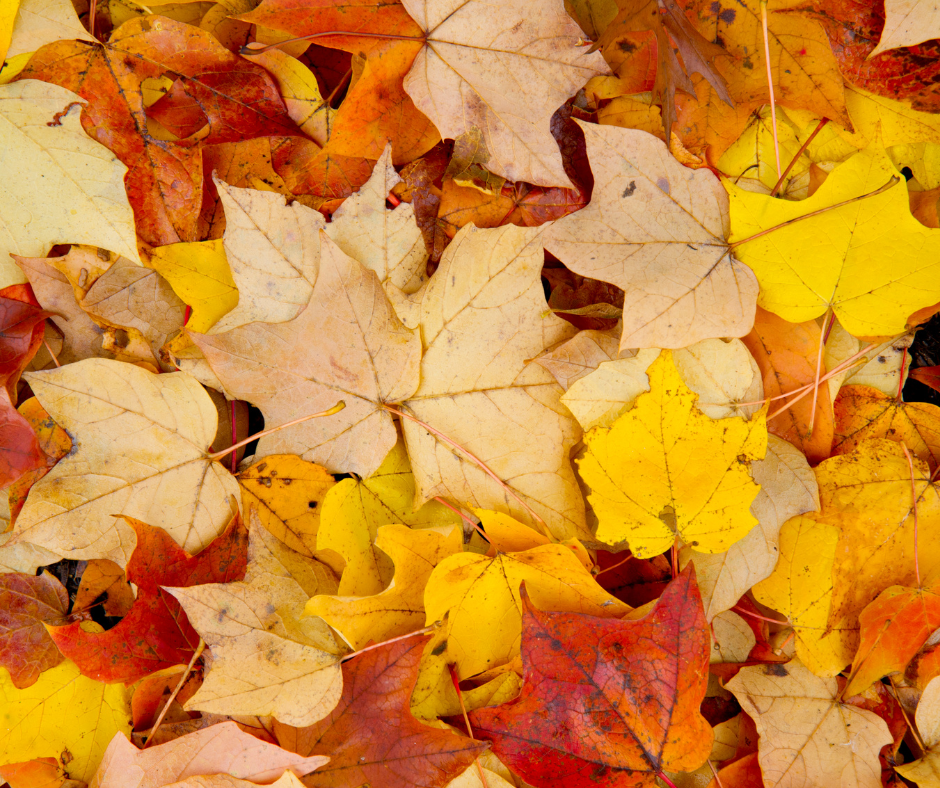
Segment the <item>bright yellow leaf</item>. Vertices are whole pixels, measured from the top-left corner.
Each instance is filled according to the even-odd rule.
[[[461,678],[472,676],[509,661],[519,654],[522,618],[519,585],[524,581],[533,604],[541,610],[582,613],[602,617],[621,617],[631,609],[602,589],[568,546],[549,544],[512,554],[498,553],[493,559],[467,552],[445,558],[433,571],[427,585],[424,600],[428,624],[447,617],[446,661],[454,663]]]
[[[0,4],[0,66],[5,61],[7,53],[12,37],[13,28],[19,6],[19,0],[3,0]]]
[[[755,272],[760,284],[759,305],[794,323],[815,319],[832,309],[846,330],[855,336],[885,336],[903,333],[908,315],[940,300],[940,231],[926,228],[911,215],[906,184],[883,151],[862,151],[837,167],[813,196],[797,203],[753,193],[726,182],[731,202],[731,243],[741,241],[771,228],[779,228],[735,248],[735,254]],[[898,181],[881,194],[866,197],[783,227],[777,226],[868,193],[888,184],[893,177]]]
[[[722,552],[746,535],[757,522],[748,509],[761,488],[751,477],[750,462],[764,458],[767,442],[765,410],[746,421],[738,416],[714,421],[694,407],[698,396],[683,383],[669,351],[665,351],[647,370],[651,391],[638,397],[633,408],[622,415],[610,428],[596,427],[585,435],[586,451],[577,466],[590,491],[587,497],[599,520],[597,539],[612,545],[626,540],[637,558],[649,558],[669,550],[677,536],[699,552]]]
[[[306,461],[295,455],[270,455],[237,475],[241,487],[244,512],[253,507],[258,511],[261,524],[271,533],[293,550],[310,557],[314,556],[323,500],[327,493],[336,483],[333,477],[321,466]]]
[[[796,655],[816,675],[828,677],[836,675],[851,661],[857,636],[856,632],[841,630],[826,634],[832,593],[832,567],[839,536],[838,527],[815,521],[814,517],[803,515],[788,520],[781,529],[779,539],[779,555],[776,566],[770,576],[752,587],[755,598],[788,618],[794,630]]]
[[[371,641],[380,642],[421,628],[424,624],[424,589],[433,569],[443,558],[463,551],[462,529],[448,525],[443,533],[435,529],[414,530],[402,525],[388,525],[379,528],[375,543],[395,564],[395,573],[389,587],[377,595],[356,598],[350,597],[319,595],[310,599],[306,606],[306,614],[313,616],[319,616],[340,633],[353,649],[360,649]]]
[[[160,273],[169,283],[178,296],[193,310],[187,325],[190,330],[206,334],[220,319],[237,305],[239,296],[225,253],[221,239],[194,243],[179,243],[152,249],[149,265]]]
[[[333,550],[346,561],[338,592],[339,596],[367,596],[380,593],[393,575],[387,556],[374,550],[373,544],[379,527],[389,524],[400,524],[418,528],[456,523],[461,519],[453,512],[435,501],[430,501],[415,512],[413,508],[415,482],[403,443],[399,440],[375,474],[365,479],[344,479],[331,489],[324,498],[317,540],[317,550]]]
[[[28,688],[20,690],[14,687],[6,670],[0,668],[0,763],[22,762],[40,757],[60,757],[66,750],[72,757],[65,766],[71,778],[87,782],[94,774],[112,738],[119,732],[129,736],[131,730],[130,691],[121,684],[104,684],[81,675],[76,664],[68,660],[41,674],[37,682]]]

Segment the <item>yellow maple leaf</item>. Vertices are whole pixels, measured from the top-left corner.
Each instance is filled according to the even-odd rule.
[[[627,541],[636,558],[649,558],[663,553],[673,545],[677,536],[697,550],[710,553],[723,551],[745,536],[757,522],[748,509],[761,488],[752,478],[749,463],[763,458],[768,444],[764,410],[749,421],[736,417],[713,421],[694,407],[698,396],[683,383],[670,352],[665,350],[647,371],[651,390],[637,398],[635,406],[620,417],[611,428],[595,428],[585,435],[586,452],[577,465],[590,490],[588,498],[599,520],[597,539],[610,544]]]
[[[813,196],[800,202],[778,200],[726,183],[730,196],[732,245],[770,229],[777,229],[736,246],[735,254],[754,271],[761,286],[758,304],[788,321],[798,323],[818,318],[831,308],[846,330],[854,336],[886,336],[902,333],[910,313],[940,301],[940,231],[924,227],[911,215],[906,185],[883,150],[865,150],[838,166]],[[893,177],[898,181],[883,192],[845,203],[888,185]]]
[[[88,782],[95,772],[111,740],[116,733],[131,734],[130,690],[120,684],[104,684],[81,675],[75,663],[68,660],[41,674],[36,683],[25,689],[15,689],[5,668],[0,670],[0,763],[22,762],[40,757],[58,757],[66,752],[72,757],[65,766],[71,778]]]
[[[360,649],[371,641],[379,642],[419,629],[423,624],[425,614],[423,597],[426,584],[435,566],[446,557],[462,551],[462,530],[450,525],[440,531],[436,529],[413,530],[403,525],[387,525],[380,528],[374,544],[391,559],[395,566],[395,574],[389,587],[380,593],[372,596],[358,597],[319,595],[310,599],[306,606],[306,614],[313,616],[319,616],[340,633],[352,649]]]

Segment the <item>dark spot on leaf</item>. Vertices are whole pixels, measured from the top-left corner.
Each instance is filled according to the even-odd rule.
[[[308,504],[308,508],[313,509],[317,508],[319,502],[315,501],[309,501]]]
[[[433,648],[431,652],[432,656],[439,656],[446,650],[447,646],[447,641],[445,640]]]
[[[785,665],[781,664],[771,664],[764,667],[763,672],[767,675],[771,675],[779,677],[785,677],[789,675]]]
[[[625,198],[632,196],[636,190],[635,180],[631,180],[630,184],[625,188],[621,196]]]
[[[718,15],[719,19],[727,24],[730,24],[734,22],[736,17],[736,11],[732,9],[723,9]]]

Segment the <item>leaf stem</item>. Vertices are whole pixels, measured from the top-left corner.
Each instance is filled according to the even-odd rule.
[[[789,619],[781,620],[769,618],[736,606],[734,606],[730,609],[737,614],[746,616],[767,622],[777,624],[788,626],[793,626]]]
[[[433,631],[438,627],[436,623],[421,629],[377,643],[374,643],[359,650],[350,653],[342,657],[340,661],[345,662],[361,655],[367,652],[396,642],[416,636],[426,634]]]
[[[302,417],[276,427],[256,433],[233,445],[219,452],[205,455],[211,460],[217,460],[235,451],[239,448],[253,441],[265,436],[294,425],[316,418],[334,415],[344,409],[346,406],[344,401],[340,401],[335,405],[327,410]]]
[[[632,554],[628,554],[626,558],[617,563],[613,565],[600,570],[594,574],[595,579],[599,576],[604,573],[612,570],[618,568],[626,563],[633,557]]]
[[[786,221],[780,224],[729,244],[728,250],[732,250],[743,244],[757,239],[785,227],[870,197],[876,196],[886,191],[898,183],[900,179],[897,175],[892,175],[888,182],[876,190],[863,194]]]
[[[188,678],[196,661],[202,654],[206,646],[205,640],[200,638],[197,648],[179,681],[176,687],[167,700],[161,711],[144,744],[142,749],[146,749],[152,742],[170,706],[181,690]]]
[[[718,788],[724,788],[724,787],[717,771],[710,758],[707,762],[714,776],[715,782]]]
[[[926,755],[927,749],[915,727],[911,722],[904,708],[892,676],[890,674],[887,676],[894,692],[894,695],[909,730],[917,743]]]
[[[763,42],[772,121],[772,126],[776,164],[776,171],[779,179],[782,179],[776,116],[774,90],[770,57],[768,26],[767,15],[767,4],[768,0],[761,0],[760,4]]]
[[[659,771],[657,775],[659,779],[666,783],[669,788],[678,788],[668,777],[666,777],[663,771]]]
[[[775,197],[781,188],[787,176],[805,151],[818,134],[829,122],[829,118],[824,118],[819,121],[818,125],[798,150],[791,160],[784,172],[780,175],[778,180],[770,194],[771,197]]]
[[[332,30],[296,37],[267,45],[259,45],[259,42],[252,42],[240,48],[239,53],[245,55],[260,54],[279,47],[283,45],[301,41],[310,41],[322,37],[342,35],[389,40],[399,40],[426,43],[426,36],[407,36],[366,32]]]
[[[904,382],[904,374],[908,351],[907,346],[903,350],[902,358],[900,368],[898,389],[896,397],[896,402],[900,403],[902,400],[902,393]]]
[[[498,484],[522,506],[539,525],[545,536],[550,537],[550,533],[544,520],[505,482],[480,459],[468,450],[435,428],[399,408],[382,403],[381,408],[389,412],[405,418],[417,424],[451,447],[459,451],[467,457]]]
[[[476,740],[472,730],[461,691],[459,685],[459,679],[456,672],[454,664],[448,662],[447,666],[458,700],[468,734],[471,740]],[[479,762],[479,759],[474,759],[483,788],[489,788],[482,768]]]
[[[57,358],[55,354],[48,343],[44,338],[43,340],[43,344],[50,355],[57,368],[61,368],[61,365]]]
[[[435,496],[433,500],[434,500],[452,511],[462,518],[461,519],[472,527],[488,544],[489,540],[485,533],[477,523],[476,523],[461,511],[439,496]]]

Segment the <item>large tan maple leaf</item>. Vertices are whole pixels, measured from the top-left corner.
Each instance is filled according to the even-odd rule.
[[[260,439],[257,455],[295,454],[335,471],[371,476],[394,445],[398,437],[390,414],[382,410],[382,404],[402,402],[417,389],[421,345],[416,332],[401,325],[375,274],[344,253],[321,232],[320,270],[308,304],[295,319],[281,323],[252,323],[218,335],[191,335],[228,391],[262,409],[268,429],[329,408],[342,400],[346,407],[338,416],[308,421]]]

